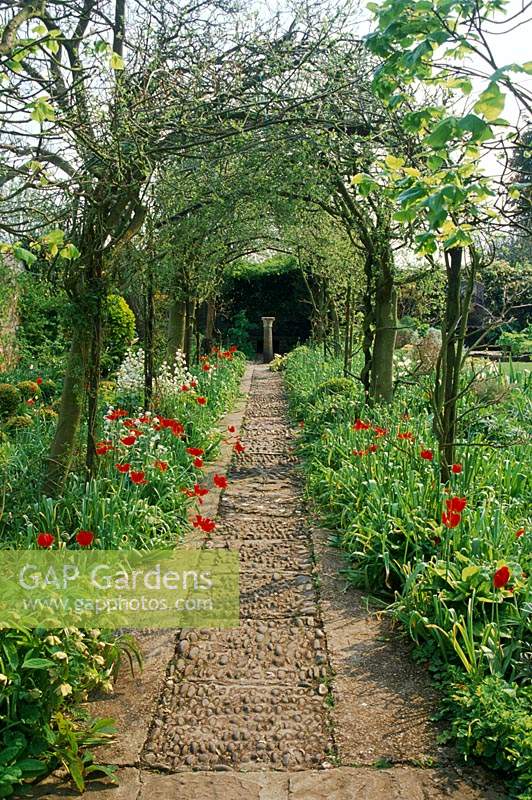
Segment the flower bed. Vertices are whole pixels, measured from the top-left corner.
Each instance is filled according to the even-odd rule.
[[[245,365],[245,357],[231,349],[202,360],[196,377],[189,374],[180,355],[172,369],[163,364],[156,387],[156,412],[142,410],[143,375],[139,356],[129,353],[115,383],[104,384],[102,394],[100,439],[96,447],[98,467],[95,477],[87,484],[81,463],[70,474],[60,498],[40,496],[41,465],[53,432],[53,417],[41,414],[46,401],[40,389],[44,381],[32,380],[30,387],[4,391],[5,405],[11,415],[23,407],[28,424],[7,430],[0,444],[0,467],[5,495],[0,523],[0,549],[136,549],[169,548],[181,541],[192,525],[210,534],[216,525],[213,520],[199,513],[206,493],[225,489],[227,477],[216,474],[208,487],[203,479],[204,466],[216,455],[222,438],[230,440],[237,451],[240,445],[234,430],[221,432],[216,424],[221,414],[234,404]],[[41,776],[59,764],[67,768],[80,791],[88,777],[107,768],[93,765],[89,747],[106,741],[111,732],[111,720],[87,721],[79,711],[79,705],[93,689],[109,691],[122,653],[135,658],[135,641],[103,631],[25,629],[0,629],[0,797],[8,797],[20,783]]]
[[[530,382],[526,377],[516,378],[500,405],[482,410],[465,402],[464,411],[476,410],[465,419],[465,434],[449,485],[440,485],[430,406],[422,378],[416,386],[398,390],[393,407],[363,408],[361,387],[354,380],[340,379],[341,365],[308,348],[298,348],[286,360],[286,377],[293,411],[301,428],[300,449],[306,471],[308,495],[325,524],[337,533],[337,542],[348,554],[347,578],[356,586],[388,597],[392,614],[401,621],[417,645],[416,656],[429,661],[435,677],[443,684],[444,705],[450,724],[449,736],[454,738],[465,757],[479,756],[512,775],[519,797],[529,797],[524,788],[532,776],[532,750],[530,669],[531,616],[530,477],[531,456],[526,437],[530,426]]]

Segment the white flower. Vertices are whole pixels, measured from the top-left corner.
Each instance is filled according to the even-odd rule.
[[[68,656],[66,652],[62,651],[58,651],[52,654],[52,658],[53,658],[59,661],[68,661]]]
[[[73,690],[71,685],[67,683],[62,683],[58,688],[58,694],[59,694],[64,697],[71,695]]]
[[[58,637],[54,635],[50,635],[45,638],[45,642],[49,645],[52,646],[56,646],[61,644],[61,639]]]

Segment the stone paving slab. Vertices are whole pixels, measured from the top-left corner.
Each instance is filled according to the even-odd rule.
[[[267,541],[296,540],[309,541],[303,514],[295,514],[290,518],[284,518],[274,517],[266,518],[256,515],[249,514],[244,516],[226,512],[217,524],[217,534],[226,537],[229,542],[238,540],[263,539]]]
[[[318,610],[316,593],[311,576],[303,574],[283,574],[275,572],[271,574],[250,574],[244,571],[240,576],[240,611],[242,617],[288,619],[304,616],[317,616]]]
[[[281,627],[276,620],[256,620],[242,619],[239,628],[226,630],[184,630],[179,634],[175,659],[170,668],[173,675],[182,675],[185,667],[192,666],[189,681],[213,681],[219,683],[239,682],[301,681],[318,680],[326,675],[327,655],[323,630],[317,626],[314,618],[307,618],[302,625],[291,624]]]
[[[277,769],[301,769],[321,765],[328,757],[333,743],[329,740],[324,699],[314,687],[303,688],[292,685],[230,685],[188,681],[170,686],[166,689],[143,754],[143,762],[150,767],[175,771],[182,769],[217,769],[224,766],[250,769],[259,765]]]
[[[273,572],[278,571],[311,574],[313,567],[313,561],[306,540],[302,538],[294,540],[289,539],[275,540],[264,538],[241,540],[232,539],[228,541],[224,536],[214,536],[209,543],[209,548],[217,548],[230,549],[238,552],[240,560],[240,573],[248,571],[257,572]]]
[[[292,517],[301,507],[296,496],[294,497],[292,489],[277,492],[272,497],[272,493],[265,493],[237,491],[233,489],[230,493],[226,492],[221,500],[220,507],[221,513],[248,514],[259,514],[267,517],[271,516]]]

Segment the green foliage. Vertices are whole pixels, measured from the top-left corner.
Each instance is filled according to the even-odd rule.
[[[0,383],[0,419],[12,416],[16,411],[22,401],[22,395],[19,389],[15,385],[4,383]]]
[[[251,359],[255,357],[256,353],[256,349],[251,339],[252,334],[256,331],[256,326],[249,321],[245,310],[240,310],[234,316],[230,327],[227,333],[228,339],[237,346],[239,351],[245,354],[247,358]]]
[[[17,332],[17,346],[24,364],[35,363],[39,372],[51,366],[58,365],[67,347],[66,333],[68,329],[69,301],[66,293],[59,288],[41,280],[31,274],[25,274],[20,278],[21,290],[18,308],[20,322]]]
[[[84,746],[104,743],[111,736],[110,720],[101,720],[97,723],[77,720],[71,716],[65,716],[65,708],[86,698],[87,692],[95,689],[110,690],[112,676],[120,659],[122,641],[99,631],[83,631],[72,628],[60,631],[32,630],[11,628],[0,631],[0,727],[4,733],[0,737],[0,797],[10,796],[16,787],[24,781],[40,777],[59,765],[66,767],[80,791],[84,788],[85,777],[93,771],[92,760],[83,750]]]
[[[261,261],[237,261],[227,270],[227,276],[238,279],[243,278],[250,280],[261,278],[268,275],[276,275],[298,270],[298,266],[295,257],[291,256],[278,255]]]
[[[135,315],[123,297],[116,294],[111,294],[106,297],[104,312],[104,348],[102,356],[102,372],[107,375],[114,371],[119,365],[128,349],[136,336]]]
[[[459,469],[452,474],[449,487],[440,486],[429,394],[429,379],[419,376],[415,387],[400,388],[391,407],[365,410],[356,383],[352,397],[317,392],[324,375],[341,373],[340,361],[325,359],[320,351],[300,347],[287,357],[285,374],[292,408],[297,419],[304,421],[299,446],[306,470],[308,499],[327,527],[337,532],[337,541],[350,557],[346,576],[355,585],[388,598],[390,612],[401,622],[437,672],[453,666],[464,688],[464,697],[489,693],[490,679],[510,687],[508,698],[501,688],[501,702],[506,701],[506,716],[497,728],[495,712],[475,722],[475,710],[460,712],[458,700],[453,700],[452,735],[459,737],[462,751],[492,759],[493,748],[499,747],[499,766],[526,779],[526,760],[514,748],[523,732],[525,695],[522,688],[530,678],[528,655],[531,632],[529,609],[532,597],[528,576],[532,568],[529,507],[531,455],[525,441],[530,424],[530,382],[524,373],[513,374],[503,402],[496,408],[479,409],[474,398],[463,401],[467,424],[459,451]],[[447,501],[451,496],[466,498],[466,506],[456,526],[448,528],[442,523]],[[480,421],[495,417],[499,420],[494,442],[504,442],[504,449],[482,447],[487,437],[486,429],[479,430]],[[509,570],[509,582],[498,589],[494,582],[495,572],[504,566]],[[516,702],[514,715],[509,697],[522,698]],[[497,438],[501,429],[507,430],[507,438]]]
[[[24,399],[29,399],[39,395],[41,390],[39,384],[35,381],[27,380],[17,382],[17,388],[21,394]]]
[[[501,334],[496,343],[502,348],[509,351],[514,356],[532,355],[532,324],[529,324],[526,329],[520,332],[514,332],[508,331]]]
[[[449,694],[445,701],[446,710],[451,720],[451,733],[459,751],[466,757],[475,756],[485,758],[492,768],[517,772],[518,780],[515,789],[519,797],[527,800],[531,797],[532,777],[532,689],[529,685],[520,687],[497,676],[491,676],[471,681],[463,679],[454,671],[454,681],[448,688]]]
[[[314,396],[310,403],[313,403],[325,397],[337,395],[342,395],[350,397],[354,395],[356,389],[356,385],[353,379],[344,377],[332,377],[321,383],[316,387]]]
[[[57,382],[52,379],[44,379],[40,386],[41,393],[44,399],[48,401],[52,400],[56,395],[58,390],[58,386]]]
[[[19,430],[31,427],[33,423],[31,416],[27,415],[15,415],[17,416],[12,416],[7,419],[3,426],[3,430],[6,432],[10,432]]]

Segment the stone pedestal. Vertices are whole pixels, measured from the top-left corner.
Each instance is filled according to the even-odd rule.
[[[275,317],[267,317],[262,317],[263,327],[263,363],[269,363],[273,358],[273,343],[272,328]]]

